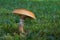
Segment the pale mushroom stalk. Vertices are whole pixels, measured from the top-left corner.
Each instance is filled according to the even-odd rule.
[[[25,17],[23,16],[21,16],[19,24],[19,32],[24,33],[25,33],[23,28],[24,26],[24,21]]]

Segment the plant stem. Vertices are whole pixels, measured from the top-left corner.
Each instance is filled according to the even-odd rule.
[[[24,33],[24,27],[23,29],[24,25],[24,16],[21,16],[21,18],[19,24],[19,32]]]

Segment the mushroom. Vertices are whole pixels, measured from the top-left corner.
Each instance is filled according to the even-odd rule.
[[[19,32],[25,33],[23,28],[24,26],[24,22],[25,18],[30,17],[28,18],[36,19],[35,15],[33,14],[34,13],[25,9],[17,9],[13,11],[14,14],[18,14],[20,17],[21,15],[19,25],[19,30],[18,28]]]

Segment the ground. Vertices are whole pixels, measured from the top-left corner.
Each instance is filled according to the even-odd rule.
[[[15,40],[13,39],[18,40],[19,40],[19,36],[16,32],[18,32],[18,28],[17,30],[18,26],[18,25],[20,17],[17,15],[12,13],[13,10],[18,8],[22,8],[32,11],[36,16],[36,20],[32,20],[28,18],[26,19],[25,20],[25,24],[24,28],[25,30],[29,30],[29,32],[27,36],[25,37],[21,37],[21,40],[60,40],[60,2],[58,1],[34,1],[36,0],[32,1],[28,1],[14,0],[0,0],[0,39],[3,40]],[[14,36],[12,36],[14,32],[15,33],[16,33]]]

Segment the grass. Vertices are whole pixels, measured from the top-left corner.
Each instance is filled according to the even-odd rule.
[[[4,37],[5,39],[4,40],[10,40],[8,39],[12,40],[19,40],[19,35],[17,33],[13,36],[12,37],[13,33],[17,32],[18,24],[19,20],[19,16],[15,14],[12,14],[12,11],[15,9],[20,8],[24,8],[33,12],[34,12],[34,13],[36,16],[36,20],[32,20],[28,18],[25,20],[25,28],[24,26],[25,30],[29,30],[29,32],[27,36],[25,37],[21,37],[21,40],[60,40],[60,2],[58,1],[26,1],[14,0],[16,1],[12,0],[5,0],[7,1],[0,0],[0,30],[1,28],[0,34],[2,38],[0,38],[2,40]],[[2,32],[1,33],[1,31],[2,31]],[[6,37],[5,38],[5,36],[6,36]],[[7,38],[7,39],[6,39],[6,38]]]

